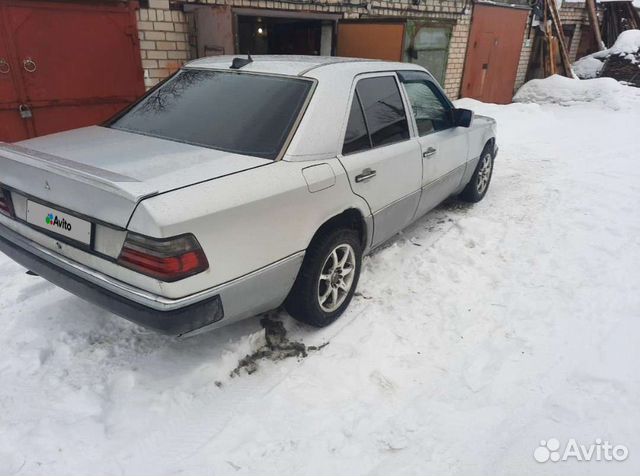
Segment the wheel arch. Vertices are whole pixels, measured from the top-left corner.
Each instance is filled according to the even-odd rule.
[[[339,228],[347,228],[355,230],[358,233],[363,250],[366,250],[370,240],[370,234],[372,234],[372,222],[367,220],[361,210],[355,207],[351,207],[344,210],[340,213],[329,218],[317,229],[310,241],[309,246],[322,236],[329,232]]]
[[[495,138],[494,136],[490,136],[485,142],[485,143],[483,146],[483,150],[489,146],[493,156],[493,154],[495,149]]]
[[[317,229],[310,241],[302,264],[295,281],[283,303],[284,307],[291,316],[302,322],[318,327],[323,327],[332,323],[341,315],[348,305],[356,289],[360,273],[361,257],[356,250],[355,260],[360,263],[358,267],[354,262],[353,281],[348,289],[346,298],[334,309],[325,309],[321,307],[319,296],[322,270],[328,256],[337,244],[343,244],[345,239],[355,245],[354,240],[355,236],[350,233],[343,233],[342,230],[354,230],[359,236],[363,251],[369,241],[368,236],[371,228],[367,223],[367,217],[358,208],[350,207],[326,219]]]

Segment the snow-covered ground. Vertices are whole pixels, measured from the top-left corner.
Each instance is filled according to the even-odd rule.
[[[281,312],[271,316],[284,322],[290,338],[310,345],[329,344],[301,360],[263,361],[255,374],[229,377],[239,359],[262,344],[263,338],[258,318],[184,341],[176,341],[136,327],[29,275],[3,255],[0,261],[0,475],[286,475],[363,475],[640,474],[640,209],[640,107],[607,108],[601,103],[487,105],[464,99],[459,104],[498,119],[500,151],[491,187],[484,201],[472,207],[452,201],[438,208],[365,261],[359,292],[347,313],[334,325],[321,331],[302,326]],[[592,445],[597,437],[629,448],[626,461],[536,462],[532,454],[543,439]],[[617,93],[623,106],[638,92],[626,87]],[[520,100],[542,97],[523,91]]]

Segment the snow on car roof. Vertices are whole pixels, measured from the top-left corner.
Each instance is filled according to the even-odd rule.
[[[328,56],[277,55],[252,55],[253,62],[241,67],[241,71],[290,75],[301,75],[310,70],[326,65],[341,63],[352,63],[356,62],[380,65],[389,63],[378,60],[357,58],[351,58]],[[229,69],[234,58],[241,58],[246,59],[247,55],[227,55],[223,56],[218,56],[202,58],[187,63],[186,68]]]

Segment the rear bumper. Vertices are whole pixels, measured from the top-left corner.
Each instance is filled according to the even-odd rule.
[[[0,250],[15,261],[56,285],[115,314],[141,325],[169,335],[191,335],[216,328],[247,317],[276,308],[282,304],[293,284],[304,258],[304,251],[300,251],[231,281],[179,298],[171,299],[132,286],[54,252],[0,223]]]
[[[212,324],[223,319],[224,313],[220,295],[215,295],[203,300],[180,307],[170,306],[164,303],[165,311],[141,303],[138,295],[137,301],[123,296],[98,285],[71,271],[45,258],[35,247],[27,249],[28,242],[14,232],[0,224],[0,250],[18,263],[56,285],[78,296],[128,320],[163,333],[173,335],[182,335]]]

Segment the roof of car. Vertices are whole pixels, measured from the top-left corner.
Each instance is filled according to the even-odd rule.
[[[334,57],[308,56],[255,56],[251,63],[244,65],[239,71],[243,72],[306,77],[316,81],[307,105],[289,145],[283,160],[328,160],[335,157],[342,144],[344,129],[350,110],[352,86],[357,76],[371,73],[388,75],[396,71],[407,70],[427,72],[425,68],[415,64],[366,59]],[[234,71],[229,69],[234,58],[247,59],[247,55],[221,56],[198,59],[187,64],[186,68]]]
[[[241,68],[242,71],[261,73],[304,76],[309,71],[325,66],[343,63],[357,63],[363,70],[372,70],[389,69],[390,64],[399,69],[405,69],[406,64],[369,59],[328,56],[276,55],[252,55],[252,62]],[[247,55],[226,55],[201,58],[188,63],[185,67],[192,68],[217,69],[229,69],[234,58],[246,59]]]

